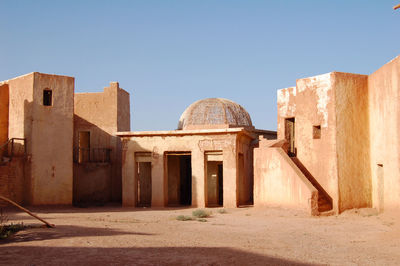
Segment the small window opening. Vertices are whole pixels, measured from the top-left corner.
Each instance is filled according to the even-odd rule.
[[[321,126],[319,125],[315,125],[317,126],[313,126],[313,139],[320,139],[321,137]]]
[[[52,106],[52,90],[46,89],[44,90],[43,91],[43,105],[46,106]]]

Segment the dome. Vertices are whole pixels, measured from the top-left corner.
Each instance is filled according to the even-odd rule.
[[[219,98],[209,98],[194,102],[184,111],[179,120],[178,129],[199,129],[218,128],[241,127],[253,127],[250,116],[246,110],[240,105],[230,100]]]

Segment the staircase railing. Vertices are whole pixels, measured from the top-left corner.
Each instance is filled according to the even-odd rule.
[[[8,141],[0,145],[0,159],[1,161],[3,157],[8,157],[10,162],[14,156],[25,156],[26,154],[26,139],[24,138],[12,138],[7,140]]]

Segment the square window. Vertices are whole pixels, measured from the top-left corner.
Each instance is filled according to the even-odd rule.
[[[52,106],[52,90],[46,89],[44,90],[43,91],[43,105],[46,106]]]
[[[321,137],[321,126],[319,125],[315,125],[317,126],[313,126],[313,139],[320,139]]]

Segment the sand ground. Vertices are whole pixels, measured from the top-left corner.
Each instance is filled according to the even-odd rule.
[[[250,208],[227,209],[227,214],[220,214],[217,209],[210,209],[213,214],[206,222],[192,221],[179,221],[175,219],[178,215],[190,215],[194,209],[165,209],[123,208],[114,206],[88,208],[54,207],[30,208],[38,215],[57,226],[53,228],[32,228],[19,232],[8,240],[0,241],[0,265],[69,265],[73,264],[88,265],[247,265],[294,265],[317,264],[344,265],[400,265],[400,218],[394,213],[376,214],[372,209],[352,210],[338,216],[320,217],[312,217],[302,212],[277,208]],[[10,211],[6,212],[10,223],[20,222],[36,226],[41,224],[23,212]]]

